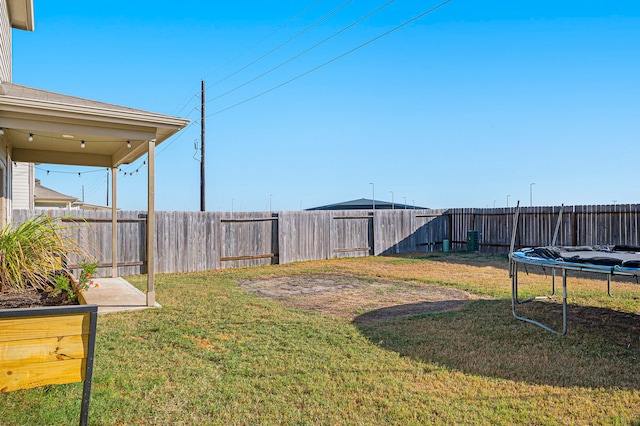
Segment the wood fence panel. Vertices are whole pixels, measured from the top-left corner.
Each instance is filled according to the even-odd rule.
[[[280,263],[288,263],[300,261],[317,260],[329,258],[329,237],[330,215],[326,212],[311,212],[304,211],[300,212],[283,212],[279,213],[279,223],[280,235],[279,239],[280,259]]]
[[[372,255],[374,251],[374,240],[373,238],[374,228],[373,224],[374,218],[371,211],[362,211],[355,210],[351,211],[332,211],[331,227],[330,236],[332,257],[342,258],[343,257],[359,257]]]
[[[442,240],[449,239],[453,250],[466,250],[467,232],[474,230],[479,232],[481,252],[506,253],[510,245],[515,208],[476,209],[471,207],[439,210],[393,210],[270,212],[221,213],[217,212],[156,212],[156,270],[161,273],[198,271],[234,267],[262,265],[331,258],[404,253],[419,250],[442,250]],[[606,206],[565,206],[559,229],[557,245],[625,244],[640,245],[639,204]],[[13,212],[14,224],[43,213],[53,217],[75,216],[77,226],[70,226],[66,232],[82,243],[102,263],[111,263],[111,224],[109,211],[17,210]],[[146,266],[138,264],[146,260],[146,222],[138,220],[143,211],[120,211],[118,215],[118,262],[125,264],[118,269],[121,275],[146,273]],[[561,207],[522,207],[515,247],[545,246],[551,243]],[[97,271],[103,276],[110,275],[110,266]]]
[[[420,210],[413,210],[399,209],[397,210],[376,210],[374,222],[375,250],[374,255],[407,253],[417,249],[418,236],[416,234],[417,229],[416,224],[416,214],[424,211]]]
[[[278,263],[278,214],[269,212],[241,212],[234,213],[233,217],[224,218],[220,220],[220,259],[222,268],[228,268],[266,265]]]
[[[448,230],[449,217],[443,214],[447,211],[443,209],[441,210],[429,210],[424,213],[417,213],[415,217],[416,237],[417,250],[423,250],[429,252],[443,250],[443,240],[449,239]]]

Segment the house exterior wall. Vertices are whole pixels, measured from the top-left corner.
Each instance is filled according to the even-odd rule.
[[[0,230],[11,220],[11,214],[12,208],[10,196],[11,184],[10,178],[11,176],[11,164],[9,160],[8,150],[0,137]]]
[[[0,0],[0,81],[11,81],[12,33],[9,18],[7,0]],[[11,165],[9,159],[9,149],[2,136],[0,136],[0,227],[4,227],[6,223],[10,220],[11,208],[10,196],[11,170]]]
[[[31,163],[14,163],[12,169],[12,191],[11,196],[13,209],[34,209],[34,182],[35,178],[34,173],[34,165]]]
[[[11,73],[12,65],[12,34],[8,11],[7,0],[0,0],[0,81],[12,81],[12,71]]]

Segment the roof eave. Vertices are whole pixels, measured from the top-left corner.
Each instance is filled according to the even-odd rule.
[[[103,121],[113,121],[128,122],[128,124],[145,125],[151,125],[155,127],[163,127],[174,128],[178,130],[189,124],[189,120],[165,115],[138,110],[124,111],[113,110],[84,105],[82,106],[39,100],[19,98],[5,95],[0,97],[0,103],[2,110],[7,111],[15,110],[17,112],[32,111],[39,111],[45,113],[53,113],[57,116],[66,115],[75,118],[85,118],[89,117]]]
[[[7,4],[8,6],[9,18],[12,29],[13,28],[29,31],[34,31],[35,27],[34,15],[33,0],[8,0]]]

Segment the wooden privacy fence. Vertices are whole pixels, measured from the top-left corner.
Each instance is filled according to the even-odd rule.
[[[624,205],[574,206],[564,206],[559,229],[557,244],[574,246],[589,245],[640,245],[639,230],[640,204]],[[507,253],[510,244],[515,208],[501,208],[499,209],[451,209],[446,212],[452,249],[461,250],[466,248],[467,231],[474,230],[479,231],[481,252]],[[520,222],[515,247],[528,247],[543,246],[551,244],[561,207],[521,207]]]
[[[405,253],[419,250],[426,251],[442,250],[444,240],[450,240],[452,250],[466,250],[468,231],[477,231],[479,235],[479,249],[483,252],[506,253],[509,249],[515,208],[493,209],[399,210],[246,212],[232,214],[224,212],[156,212],[156,271],[160,273],[189,272],[226,268],[347,257]],[[565,206],[557,243],[564,245],[621,244],[639,245],[638,224],[640,204],[607,206]],[[83,219],[76,220],[77,226],[70,230],[79,241],[83,242],[105,267],[112,265],[110,212],[47,210],[14,210],[14,224],[42,213],[57,217],[83,214]],[[146,273],[146,211],[119,211],[118,216],[118,271],[120,275]],[[551,242],[560,207],[529,207],[521,209],[519,233],[516,242],[517,247],[546,245]],[[101,269],[99,273],[107,274],[109,269]]]

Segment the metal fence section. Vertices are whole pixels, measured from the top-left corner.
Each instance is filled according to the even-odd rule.
[[[468,232],[477,230],[479,251],[490,253],[508,253],[511,237],[514,208],[478,209],[461,208],[436,210],[404,210],[241,212],[174,212],[160,211],[156,213],[156,271],[160,273],[189,272],[345,257],[398,254],[416,251],[441,251],[445,240],[450,240],[451,250],[466,250]],[[640,215],[640,204],[600,206],[565,206],[558,236],[558,245],[579,245],[612,244],[640,245],[638,222]],[[13,223],[20,223],[28,218],[43,214],[55,217],[74,217],[68,231],[96,257],[103,268],[98,273],[107,276],[111,262],[111,212],[54,210],[14,210]],[[146,273],[146,211],[118,211],[117,235],[118,247],[118,271],[121,276]],[[560,207],[521,207],[519,232],[516,241],[516,247],[547,245],[551,243]]]

